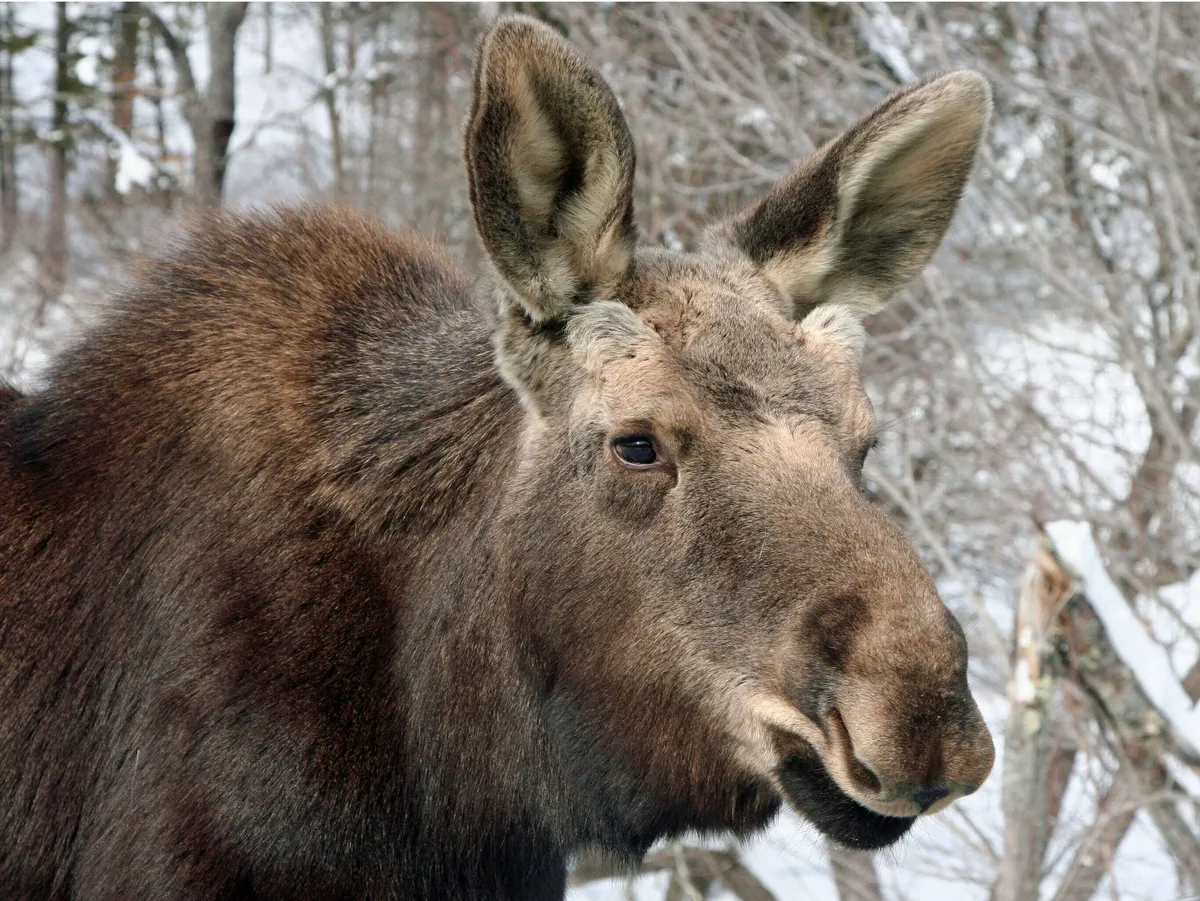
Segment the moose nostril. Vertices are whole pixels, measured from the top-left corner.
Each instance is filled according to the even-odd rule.
[[[841,745],[844,756],[853,779],[860,785],[864,786],[871,792],[881,791],[882,783],[875,771],[868,764],[855,754],[853,742],[840,711],[832,706],[826,714],[826,721],[834,739]]]
[[[916,790],[911,795],[912,800],[918,805],[922,813],[938,801],[949,794],[949,789],[939,786],[932,786]]]
[[[859,757],[853,756],[850,762],[850,769],[855,778],[861,785],[865,785],[871,792],[880,792],[883,786],[882,782],[874,770]]]

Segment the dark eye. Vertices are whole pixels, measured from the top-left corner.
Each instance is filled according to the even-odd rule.
[[[859,472],[863,470],[867,458],[870,452],[879,446],[880,441],[878,436],[872,436],[868,443],[863,448],[859,454],[857,467]]]
[[[619,438],[613,441],[612,446],[614,454],[622,465],[631,468],[646,468],[654,466],[659,460],[653,439],[645,435],[636,435]]]

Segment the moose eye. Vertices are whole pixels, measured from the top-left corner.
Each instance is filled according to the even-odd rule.
[[[872,436],[867,444],[859,451],[857,462],[857,470],[860,474],[865,467],[865,463],[870,452],[879,446],[880,440],[878,436]]]
[[[652,467],[660,461],[652,438],[645,435],[636,435],[615,439],[612,444],[613,452],[621,464],[629,468],[639,469]]]

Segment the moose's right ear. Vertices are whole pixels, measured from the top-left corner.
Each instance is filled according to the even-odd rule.
[[[522,15],[500,19],[482,39],[478,51],[465,153],[473,210],[479,233],[494,265],[533,321],[541,323],[566,317],[574,305],[586,301],[618,283],[628,270],[636,237],[632,208],[634,145],[618,102],[599,73],[551,27]]]

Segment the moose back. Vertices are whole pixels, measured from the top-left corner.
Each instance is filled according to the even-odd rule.
[[[634,143],[617,101],[597,71],[549,27],[515,16],[495,24],[479,45],[465,153],[475,220],[495,272],[483,287],[470,285],[433,246],[345,212],[312,208],[250,216],[212,213],[140,271],[103,321],[57,362],[44,389],[25,396],[0,388],[0,897],[7,899],[562,899],[570,858],[591,847],[635,861],[655,840],[690,830],[747,834],[766,825],[786,801],[835,842],[880,848],[985,780],[993,745],[968,688],[966,641],[912,547],[862,492],[862,469],[876,426],[859,374],[866,317],[923,268],[943,239],[991,109],[987,85],[973,73],[953,73],[903,89],[735,217],[712,225],[696,253],[639,246],[633,220]]]

